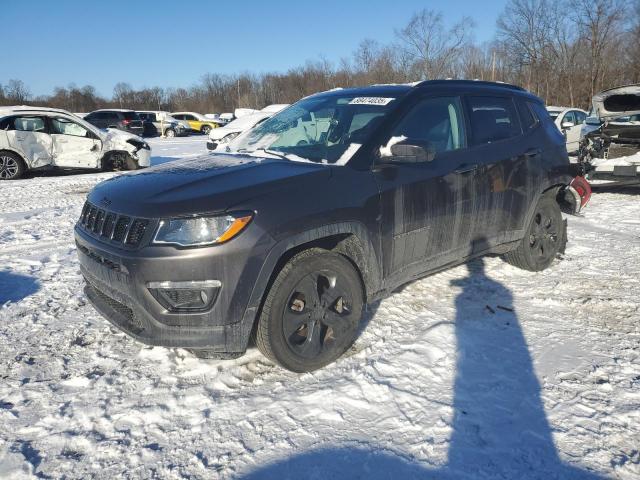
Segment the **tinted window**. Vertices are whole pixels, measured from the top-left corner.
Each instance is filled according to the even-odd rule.
[[[183,115],[184,119],[191,121],[193,121],[197,119],[192,115]]]
[[[45,122],[43,118],[39,117],[28,117],[16,117],[14,120],[14,129],[18,131],[24,131],[43,132],[47,129],[45,127]]]
[[[140,119],[139,115],[135,112],[122,112],[124,119],[131,120],[140,120]]]
[[[537,124],[537,120],[534,116],[527,104],[521,100],[518,100],[517,105],[520,116],[521,123],[524,130],[532,128]]]
[[[407,114],[393,130],[391,140],[387,146],[381,148],[381,154],[389,156],[392,143],[407,143],[421,145],[439,152],[455,150],[465,146],[464,120],[461,114],[461,105],[459,97],[439,97],[422,100]],[[396,140],[400,138],[400,142]]]
[[[527,102],[527,104],[530,108],[539,121],[543,122],[552,119],[552,118],[546,108],[541,104],[537,102]],[[557,113],[556,116],[557,118]]]
[[[477,145],[498,141],[519,135],[521,132],[514,104],[511,99],[503,97],[469,97],[470,118],[472,133],[471,131],[472,144]]]

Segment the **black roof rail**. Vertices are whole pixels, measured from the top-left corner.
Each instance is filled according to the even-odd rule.
[[[435,79],[433,80],[425,80],[417,84],[415,88],[419,88],[425,86],[450,85],[450,84],[467,85],[481,85],[499,87],[520,91],[526,91],[524,88],[511,84],[501,82],[497,82],[478,80],[447,79]]]

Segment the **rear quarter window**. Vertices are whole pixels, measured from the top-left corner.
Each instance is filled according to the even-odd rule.
[[[539,122],[553,121],[552,117],[547,109],[541,103],[535,102],[526,102],[530,109]],[[556,116],[557,118],[557,113]]]
[[[517,102],[517,106],[523,130],[528,130],[535,127],[538,123],[538,121],[527,104],[528,103],[519,99]]]
[[[472,96],[467,98],[471,128],[471,142],[474,146],[499,141],[518,136],[522,133],[518,116],[515,105],[512,99],[508,97],[488,96]]]

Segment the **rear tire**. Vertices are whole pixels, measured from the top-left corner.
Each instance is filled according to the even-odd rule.
[[[169,138],[173,138],[176,135],[174,130],[170,128],[165,131],[165,136]]]
[[[563,251],[566,243],[566,225],[562,218],[560,207],[552,194],[545,194],[539,200],[530,223],[524,237],[515,249],[505,254],[504,259],[510,264],[522,269],[530,271],[541,271],[549,267],[557,255]]]
[[[208,125],[203,125],[201,129],[201,133],[204,135],[208,135],[210,132],[212,128]]]
[[[20,156],[11,152],[0,152],[0,180],[13,180],[20,179],[25,173],[27,169],[26,164]]]
[[[319,249],[309,249],[294,256],[280,271],[268,292],[256,327],[255,341],[258,348],[268,359],[293,372],[309,372],[323,367],[339,358],[353,344],[362,315],[364,304],[363,286],[358,272],[346,258],[338,254]]]

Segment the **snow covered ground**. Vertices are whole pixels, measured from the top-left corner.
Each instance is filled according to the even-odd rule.
[[[243,358],[232,361],[198,360],[185,351],[146,347],[111,328],[91,307],[84,296],[71,232],[88,190],[113,173],[40,176],[0,186],[0,478],[306,478],[482,478],[640,478],[640,187],[597,190],[583,218],[570,217],[567,254],[547,271],[536,275],[511,267],[498,258],[486,258],[410,284],[391,297],[369,308],[361,336],[346,357],[314,374],[296,375],[274,367],[252,347]],[[152,141],[154,164],[206,151],[204,136]]]

